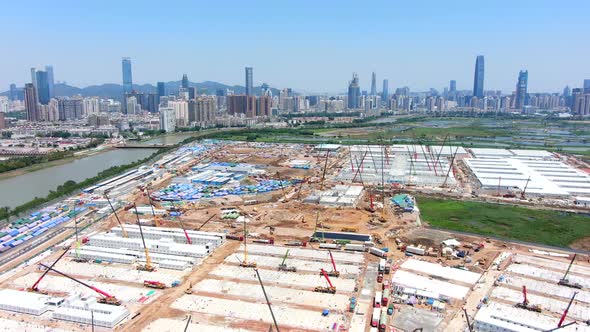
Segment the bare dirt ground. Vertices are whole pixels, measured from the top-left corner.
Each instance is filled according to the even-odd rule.
[[[570,245],[570,248],[575,249],[581,250],[590,251],[590,237],[587,237],[577,240]]]

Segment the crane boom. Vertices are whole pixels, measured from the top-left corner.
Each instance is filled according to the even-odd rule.
[[[195,230],[199,231],[200,230],[208,223],[217,215],[215,214],[214,214],[210,217],[202,224]]]
[[[60,275],[78,283],[86,287],[91,289],[105,297],[109,298],[113,298],[115,297],[99,289],[84,282],[74,278],[64,273],[59,271],[52,267],[50,267],[42,263],[38,264]]]
[[[558,327],[561,327],[567,316],[569,310],[573,302],[575,297],[578,293],[579,292],[574,292],[567,306],[562,315],[558,324]]]
[[[128,238],[128,235],[115,210],[107,194],[105,193],[104,195],[108,202],[115,216],[118,223],[122,230],[123,237]]]
[[[264,295],[265,298],[271,314],[275,327],[277,332],[279,332],[279,328],[273,311],[267,294],[264,286],[261,279],[259,272],[257,268],[253,269],[255,270],[257,277],[263,291]],[[272,331],[272,327],[271,325],[271,329]]]
[[[524,284],[522,290],[524,299],[523,302],[524,305],[528,305],[529,302],[527,296],[527,290],[525,285]]]
[[[188,244],[192,244],[192,241],[189,236],[180,218],[178,218],[178,220],[182,228]]]
[[[139,228],[142,241],[146,258],[145,270],[149,271],[153,271],[153,267],[151,263],[151,259],[149,255],[149,251],[146,245],[143,233],[141,224],[139,218],[138,212],[136,208],[136,206],[134,203],[134,209],[137,221]]]
[[[30,290],[34,291],[38,291],[38,285],[49,271],[50,269],[54,267],[61,258],[67,253],[71,246],[68,246],[58,258],[51,264],[49,268],[44,271],[44,272],[34,284],[30,289]]]
[[[574,262],[576,258],[577,254],[574,254],[566,271],[562,279],[566,280],[569,273]]]
[[[330,257],[333,268],[333,270],[334,272],[339,274],[336,266],[335,260],[334,260],[332,252],[329,250],[328,252]]]
[[[330,279],[327,273],[324,269],[321,269],[321,272],[324,277],[327,281],[330,287],[330,288],[334,288],[333,284],[332,284]]]
[[[285,264],[286,259],[288,258],[289,253],[289,249],[286,250],[288,251],[286,251],[281,264],[282,265],[284,266]]]
[[[324,182],[325,177],[328,163],[329,155],[329,149],[326,154],[326,156],[324,165],[322,175],[320,187],[320,190],[323,190]]]
[[[529,176],[526,182],[525,187],[524,187],[522,192],[521,193],[521,199],[525,199],[525,194],[528,187],[528,185],[530,181],[530,176]]]

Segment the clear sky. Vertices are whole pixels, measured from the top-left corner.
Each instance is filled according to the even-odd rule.
[[[389,78],[390,90],[408,85],[413,91],[447,87],[449,79],[456,79],[458,89],[472,89],[475,55],[485,54],[485,89],[514,90],[519,69],[529,69],[529,91],[561,91],[565,85],[580,87],[584,78],[590,78],[589,0],[500,0],[486,1],[442,0],[330,1],[326,0],[260,1],[253,0],[193,1],[30,0],[26,1],[4,1],[0,9],[1,46],[0,51],[0,91],[6,90],[11,82],[21,86],[30,80],[29,68],[53,64],[56,80],[79,86],[106,83],[121,83],[121,56],[132,57],[134,83],[152,83],[180,79],[185,72],[191,81],[217,81],[228,84],[244,84],[244,66],[254,66],[254,85],[266,82],[277,88],[291,87],[300,91],[327,92],[344,92],[353,72],[358,72],[362,89],[369,89],[371,72],[376,70],[379,90],[383,78]]]

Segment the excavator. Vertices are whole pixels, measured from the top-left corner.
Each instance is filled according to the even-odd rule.
[[[155,270],[154,266],[151,263],[151,259],[150,257],[148,248],[147,248],[143,234],[142,228],[141,224],[139,220],[139,214],[137,213],[137,209],[135,204],[134,203],[135,216],[136,214],[137,222],[139,228],[144,250],[146,261],[145,265],[140,264],[137,268],[138,270],[151,272]]]
[[[519,303],[518,302],[515,306],[518,308],[536,312],[541,312],[542,310],[540,306],[538,305],[531,305],[528,300],[526,286],[523,285],[523,295],[524,297],[523,302]]]
[[[97,302],[106,304],[120,306],[122,302],[114,296],[107,293],[97,288],[79,280],[72,277],[68,275],[42,263],[38,264],[43,267],[71,280],[76,282],[94,291],[103,296],[97,300]]]
[[[576,258],[577,254],[574,254],[570,263],[563,277],[558,281],[558,285],[560,285],[572,288],[582,289],[583,287],[580,283],[572,282],[567,278],[567,277]]]
[[[63,252],[50,266],[50,268],[46,269],[43,273],[33,285],[29,288],[27,288],[27,291],[32,292],[36,292],[44,294],[48,293],[44,291],[39,291],[38,286],[39,284],[49,271],[51,267],[52,269],[57,263],[66,254],[70,248],[70,246],[68,246]]]
[[[327,271],[328,276],[334,277],[338,277],[340,276],[340,272],[337,270],[335,261],[332,254],[330,250],[328,252],[330,257],[333,269],[332,271],[328,272]]]
[[[314,292],[316,292],[334,294],[336,293],[336,287],[332,284],[330,279],[327,273],[324,269],[321,269],[320,273],[326,279],[329,286],[328,287],[322,286],[318,286],[314,288]]]
[[[247,247],[247,231],[246,220],[243,221],[244,227],[244,234],[243,238],[244,242],[244,260],[240,262],[240,266],[242,267],[251,268],[256,268],[257,265],[256,262],[248,262]]]
[[[290,250],[288,248],[287,251],[286,251],[282,261],[280,265],[279,263],[278,270],[281,271],[292,272],[296,272],[297,270],[298,269],[294,266],[288,266],[286,265],[286,261],[288,257],[289,253]]]

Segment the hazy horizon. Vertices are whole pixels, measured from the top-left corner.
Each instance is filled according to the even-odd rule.
[[[2,22],[5,50],[0,66],[0,91],[6,91],[11,83],[21,86],[30,81],[30,68],[53,65],[56,79],[78,87],[108,83],[121,84],[121,58],[127,56],[132,58],[134,84],[154,84],[158,81],[178,81],[185,72],[192,82],[214,81],[229,85],[244,85],[244,66],[254,66],[254,85],[265,83],[279,89],[289,87],[302,92],[331,93],[344,92],[353,72],[358,73],[362,90],[369,90],[372,70],[377,73],[377,86],[380,91],[383,79],[388,78],[390,93],[398,87],[409,86],[413,91],[440,90],[455,79],[459,90],[472,90],[475,56],[485,55],[485,90],[514,91],[519,70],[526,69],[529,73],[529,92],[561,92],[564,86],[580,87],[584,79],[590,78],[590,66],[586,63],[590,45],[584,42],[584,31],[590,31],[590,23],[585,16],[590,8],[590,2],[579,0],[561,3],[553,1],[499,1],[487,3],[460,0],[451,2],[425,1],[418,3],[394,3],[390,1],[376,1],[365,3],[338,1],[283,3],[260,1],[251,4],[235,1],[212,3],[177,2],[165,11],[157,1],[102,2],[38,1],[4,3]]]

